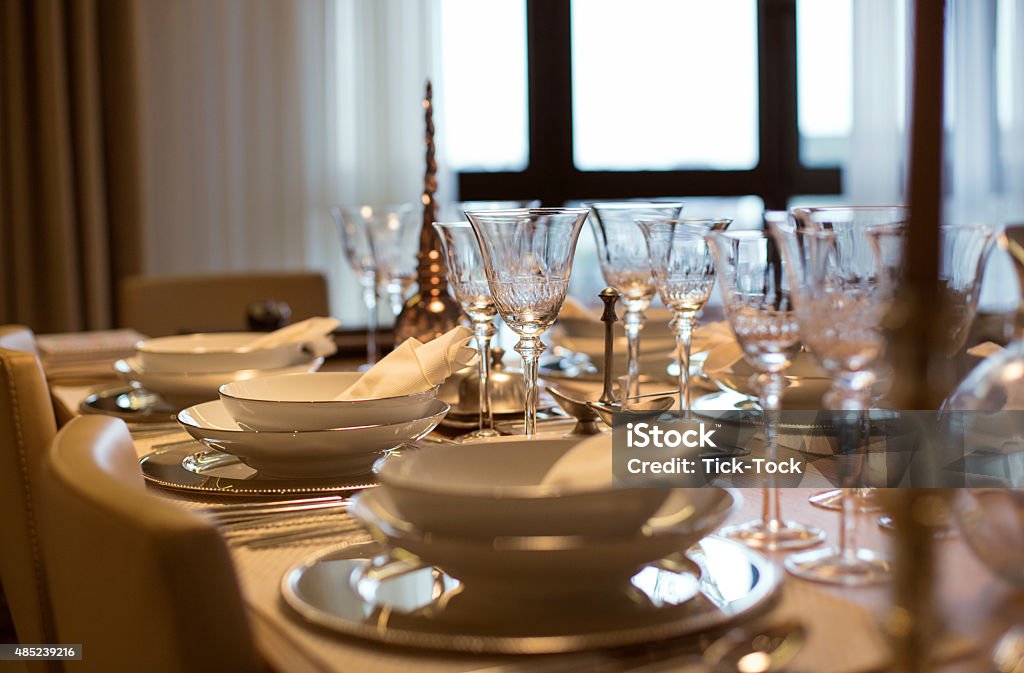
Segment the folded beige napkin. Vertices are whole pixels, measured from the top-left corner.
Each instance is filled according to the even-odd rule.
[[[341,324],[338,320],[328,317],[313,317],[274,331],[254,339],[248,346],[253,349],[271,348],[291,343],[303,343],[316,341],[329,334]]]
[[[475,362],[478,350],[468,344],[472,338],[472,332],[465,327],[459,326],[424,344],[412,337],[404,342],[359,378],[357,382],[334,399],[339,400],[371,399],[406,395],[425,391],[442,383],[455,372]]]

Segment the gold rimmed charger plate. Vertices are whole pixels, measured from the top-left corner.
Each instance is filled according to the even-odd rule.
[[[174,491],[221,496],[268,497],[282,497],[316,494],[346,494],[375,486],[376,481],[372,474],[352,477],[341,477],[318,479],[274,479],[262,477],[258,472],[243,464],[237,457],[208,448],[195,441],[176,442],[162,450],[155,451],[142,457],[140,463],[144,478],[151,484]]]
[[[550,604],[530,614],[516,604],[515,594],[472,601],[475,611],[462,612],[455,606],[473,590],[438,569],[429,567],[381,582],[373,592],[365,591],[352,579],[376,557],[389,552],[377,542],[326,549],[290,569],[282,579],[281,591],[286,604],[306,622],[340,634],[395,645],[450,651],[502,654],[544,654],[628,646],[718,630],[762,612],[771,604],[781,583],[781,574],[769,559],[733,541],[708,536],[686,553],[700,571],[698,578],[691,572],[692,563],[667,562],[648,566],[634,576],[631,587],[614,603],[615,596],[581,598],[577,605]]]

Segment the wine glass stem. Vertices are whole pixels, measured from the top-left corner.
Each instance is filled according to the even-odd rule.
[[[689,377],[692,337],[693,330],[696,322],[696,315],[691,312],[677,312],[671,325],[674,327],[677,352],[677,360],[679,367],[679,388],[680,392],[679,405],[680,412],[684,414],[689,412],[691,402],[690,397]]]
[[[479,431],[493,431],[493,412],[491,406],[490,365],[490,346],[492,337],[496,331],[491,318],[474,320],[474,329],[480,354],[479,369]]]
[[[642,322],[644,316],[642,310],[628,309],[623,316],[624,329],[627,337],[627,383],[623,401],[623,408],[626,408],[629,399],[638,397],[640,393],[639,369],[640,351],[640,331],[643,326]]]
[[[527,438],[532,438],[536,436],[538,389],[537,385],[538,377],[538,364],[540,355],[544,352],[546,346],[538,338],[521,337],[514,349],[522,356],[525,384],[526,388],[525,431]]]
[[[841,489],[841,500],[839,548],[840,555],[843,560],[852,562],[857,560],[856,496],[853,489]]]
[[[393,284],[388,286],[388,293],[392,314],[397,318],[404,306],[404,302],[401,284]]]
[[[376,273],[371,271],[363,274],[361,281],[363,289],[363,300],[368,312],[367,321],[367,361],[369,365],[375,364],[378,358],[376,333],[377,329],[377,306],[378,286]]]
[[[841,456],[839,477],[841,489],[840,502],[839,545],[838,553],[841,559],[852,563],[858,560],[857,530],[858,526],[856,494],[850,483],[852,476],[851,462],[856,461],[862,438],[862,414],[870,405],[867,394],[863,391],[850,389],[838,401],[837,405],[842,411],[838,411],[840,451]],[[868,459],[866,455],[860,458]]]
[[[760,373],[754,376],[754,382],[759,393],[759,399],[764,423],[765,457],[769,463],[776,463],[778,450],[777,437],[777,427],[782,395],[786,384],[782,373]],[[767,484],[763,493],[763,504],[762,519],[765,530],[778,532],[782,527],[780,497],[775,474],[769,470],[767,477]]]

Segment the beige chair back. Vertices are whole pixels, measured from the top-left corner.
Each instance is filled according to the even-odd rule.
[[[38,358],[38,352],[35,340],[35,336],[31,329],[24,325],[0,325],[0,348],[12,350],[29,352]]]
[[[212,331],[243,331],[247,329],[246,307],[253,301],[272,299],[286,302],[291,309],[293,322],[315,316],[330,315],[326,278],[320,273],[289,273],[159,277],[137,276],[125,279],[120,286],[120,323],[152,337],[191,332]]]
[[[82,416],[71,421],[56,436],[46,462],[43,515],[46,563],[51,585],[58,642],[83,644],[83,660],[67,667],[70,672],[145,671],[149,673],[242,673],[264,670],[254,649],[234,569],[222,537],[206,520],[146,490],[130,435],[122,421],[100,416]]]
[[[7,347],[13,345],[24,347],[32,337],[30,330],[5,328],[0,338],[0,444],[0,578],[19,640],[23,643],[56,643],[51,615],[46,577],[43,566],[39,525],[39,508],[41,472],[46,451],[56,432],[56,424],[47,383],[39,362],[30,350],[13,350]],[[33,670],[46,670],[47,666],[39,665]]]

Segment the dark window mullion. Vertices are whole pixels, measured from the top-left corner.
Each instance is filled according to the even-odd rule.
[[[529,141],[530,161],[528,170],[539,190],[533,195],[547,205],[559,205],[568,190],[568,180],[573,169],[573,149],[571,57],[571,0],[527,0],[528,79],[529,83]]]

